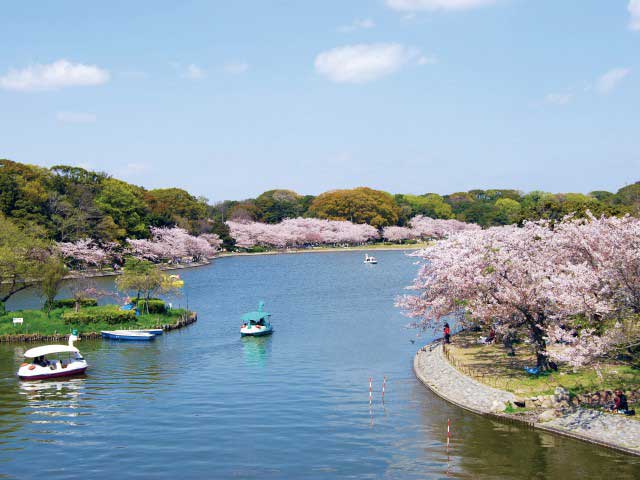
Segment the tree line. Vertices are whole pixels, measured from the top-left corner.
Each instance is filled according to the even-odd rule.
[[[551,193],[536,191],[527,193],[506,189],[474,190],[443,195],[432,193],[414,194],[394,194],[365,187],[329,191],[316,196],[299,194],[293,191],[280,189],[266,191],[257,197],[243,200],[228,200],[212,204],[205,198],[195,196],[180,188],[147,189],[116,179],[105,173],[90,171],[82,168],[62,165],[46,168],[0,159],[0,213],[17,225],[40,237],[59,242],[69,242],[90,238],[99,243],[122,242],[126,239],[142,239],[151,237],[150,227],[179,227],[194,235],[213,233],[221,237],[226,248],[234,246],[225,221],[277,224],[285,219],[298,217],[348,221],[358,224],[366,223],[379,229],[391,226],[409,226],[410,219],[419,216],[475,223],[483,227],[521,223],[525,220],[558,220],[569,214],[584,216],[588,210],[596,216],[605,215],[639,214],[640,210],[640,182],[620,188],[617,192],[597,191],[587,193]]]

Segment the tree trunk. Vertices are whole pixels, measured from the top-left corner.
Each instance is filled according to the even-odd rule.
[[[514,356],[516,355],[514,346],[515,338],[514,334],[511,332],[507,332],[503,337],[503,344],[504,346],[507,351],[507,356]]]
[[[534,344],[535,349],[537,366],[541,372],[550,370],[549,360],[546,351],[546,342],[544,338],[545,334],[544,330],[541,327],[541,322],[534,322],[531,326],[531,334],[532,340]]]
[[[13,284],[12,286],[6,295],[0,298],[0,303],[4,303],[12,296],[16,293],[31,287],[33,285],[31,284],[22,284],[21,286],[17,287]]]

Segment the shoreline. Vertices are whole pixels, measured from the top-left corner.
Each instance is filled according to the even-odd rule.
[[[45,335],[34,333],[32,334],[20,334],[0,335],[0,343],[25,343],[47,341],[63,341],[68,338],[69,333],[62,334]],[[164,324],[158,324],[147,328],[160,328],[165,332],[180,329],[190,325],[197,321],[197,312],[192,312],[187,316],[178,320],[174,323]],[[101,332],[83,332],[78,335],[86,339],[98,339],[102,338]]]
[[[446,359],[442,352],[442,344],[432,343],[422,348],[416,353],[413,363],[414,374],[423,385],[445,401],[472,413],[505,423],[516,423],[531,428],[597,445],[631,455],[640,456],[640,422],[621,416],[594,411],[592,412],[582,409],[547,422],[532,421],[499,411],[500,404],[503,406],[515,398],[515,394],[483,385],[457,370]],[[623,443],[620,439],[624,427],[629,427],[639,433],[633,442]],[[596,422],[601,430],[594,428]]]
[[[388,245],[377,247],[368,246],[346,247],[326,247],[303,249],[288,249],[259,252],[224,252],[216,256],[212,259],[240,256],[250,256],[292,254],[317,253],[347,252],[370,251],[406,251],[419,250],[429,245],[428,243],[423,244],[409,245],[398,245],[396,246]]]
[[[165,265],[161,265],[160,269],[164,271],[171,271],[195,268],[210,265],[217,259],[233,257],[251,256],[274,255],[301,254],[308,253],[323,253],[359,251],[410,251],[422,249],[430,244],[427,243],[412,245],[386,245],[378,247],[374,246],[340,247],[325,247],[305,249],[290,249],[276,250],[261,252],[223,252],[204,261],[187,264]],[[122,270],[116,271],[111,270],[109,271],[73,271],[66,276],[64,280],[72,280],[88,278],[96,278],[117,276],[122,274]]]

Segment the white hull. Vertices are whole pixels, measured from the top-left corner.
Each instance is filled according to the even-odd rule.
[[[19,378],[23,380],[38,380],[43,379],[63,377],[81,374],[87,369],[88,365],[85,360],[76,359],[69,362],[62,362],[59,360],[52,360],[48,366],[44,366],[33,364],[24,364],[19,368],[18,373]]]
[[[252,326],[241,327],[240,331],[242,336],[257,336],[266,335],[272,333],[273,329],[269,324],[269,326],[251,325]]]

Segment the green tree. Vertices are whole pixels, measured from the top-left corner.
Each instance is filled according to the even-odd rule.
[[[123,269],[123,274],[116,279],[116,284],[119,291],[126,292],[135,292],[136,298],[136,303],[143,297],[146,299],[150,298],[153,293],[159,289],[162,283],[162,274],[158,266],[148,261],[134,258],[128,258]]]
[[[411,195],[404,195],[404,201],[412,208],[412,216],[418,215],[422,215],[434,218],[448,219],[452,218],[453,212],[451,206],[443,201],[445,200],[438,194],[429,193],[421,196]]]
[[[517,223],[520,219],[522,209],[521,205],[517,201],[510,198],[500,198],[495,203],[495,207],[496,213],[495,217],[496,223],[503,224],[503,225]]]
[[[0,303],[4,303],[13,295],[32,286],[35,280],[41,277],[43,261],[48,257],[49,243],[41,238],[34,235],[27,229],[22,229],[4,216],[0,214]]]
[[[378,228],[398,223],[400,210],[392,195],[386,192],[363,187],[350,190],[335,190],[324,193],[315,198],[311,204],[308,212],[311,216],[335,220],[347,220],[356,223],[367,223]]]
[[[636,183],[620,188],[617,192],[615,196],[614,203],[628,208],[628,210],[635,214],[640,214],[640,182],[636,182]]]
[[[156,226],[172,226],[176,225],[186,229],[192,233],[201,233],[199,227],[202,220],[208,219],[208,211],[206,200],[202,198],[198,199],[183,189],[175,188],[149,190],[146,194],[145,198],[151,213],[150,219],[152,224]]]
[[[167,275],[163,274],[158,265],[154,264],[145,260],[141,260],[134,258],[128,258],[123,269],[123,274],[117,278],[116,285],[119,291],[126,292],[135,292],[136,296],[136,305],[143,297],[148,310],[148,300],[158,293],[162,293],[166,294],[178,292],[180,288],[176,283],[171,281]]]
[[[296,218],[303,215],[305,209],[305,198],[295,192],[288,190],[270,190],[263,193],[255,199],[255,204],[259,211],[259,221],[266,223],[278,223],[284,219],[289,218]]]
[[[45,299],[44,307],[49,317],[54,300],[62,285],[65,277],[68,273],[68,271],[62,259],[56,255],[50,255],[45,261],[42,266],[42,272],[41,281],[39,285],[40,293]]]
[[[118,180],[108,178],[103,181],[101,190],[95,200],[96,206],[106,215],[98,224],[102,233],[116,236],[112,238],[100,238],[104,240],[110,240],[121,239],[127,236],[138,238],[145,235],[147,229],[145,223],[147,212],[142,189]]]

